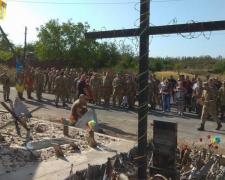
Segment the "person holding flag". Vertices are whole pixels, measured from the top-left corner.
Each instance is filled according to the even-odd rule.
[[[22,66],[20,66],[20,64],[18,60],[16,62],[16,66],[15,81],[16,85],[15,85],[17,92],[18,97],[22,100],[26,100],[23,98],[23,92],[25,88],[24,81],[24,72],[22,68]]]

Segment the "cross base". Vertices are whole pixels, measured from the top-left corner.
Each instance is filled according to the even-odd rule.
[[[156,167],[155,167],[151,165],[150,168],[150,176],[153,177],[154,175],[159,174],[163,175],[168,178],[170,178],[174,180],[178,180],[179,179],[178,176],[178,172],[175,170],[169,170]]]

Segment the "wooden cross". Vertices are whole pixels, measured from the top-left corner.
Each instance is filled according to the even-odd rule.
[[[85,37],[89,39],[108,38],[128,37],[135,36],[140,36],[139,63],[139,78],[138,82],[139,86],[139,98],[138,121],[138,158],[137,156],[138,164],[138,179],[146,179],[147,155],[147,124],[148,104],[148,100],[147,102],[148,96],[147,88],[148,82],[148,68],[149,46],[149,35],[172,34],[177,33],[175,34],[197,32],[210,31],[225,30],[225,21],[218,21],[197,23],[172,25],[162,26],[149,27],[150,2],[150,0],[140,0],[140,28],[121,30],[104,31],[94,32],[85,33]]]

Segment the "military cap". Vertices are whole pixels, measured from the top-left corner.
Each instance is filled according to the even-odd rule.
[[[117,72],[117,74],[121,74],[121,72]]]
[[[203,85],[203,87],[209,86],[208,82],[204,82]]]
[[[131,78],[131,75],[127,75],[127,78]]]

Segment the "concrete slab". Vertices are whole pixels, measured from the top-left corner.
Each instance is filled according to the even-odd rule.
[[[88,164],[96,165],[100,165],[106,162],[108,157],[112,157],[116,155],[116,153],[124,152],[128,152],[136,143],[135,142],[112,137],[117,141],[112,141],[106,146],[98,146],[88,151],[85,151],[80,153],[76,153],[72,156],[64,157],[56,159],[56,158],[46,161],[38,163],[30,163],[25,166],[14,172],[6,173],[0,173],[0,180],[9,180],[13,179],[22,180],[30,180],[34,179],[41,180],[61,180],[67,178],[69,175],[71,167],[71,164],[73,164],[73,172],[86,169],[88,166]],[[113,138],[106,135],[102,135],[106,137]]]

